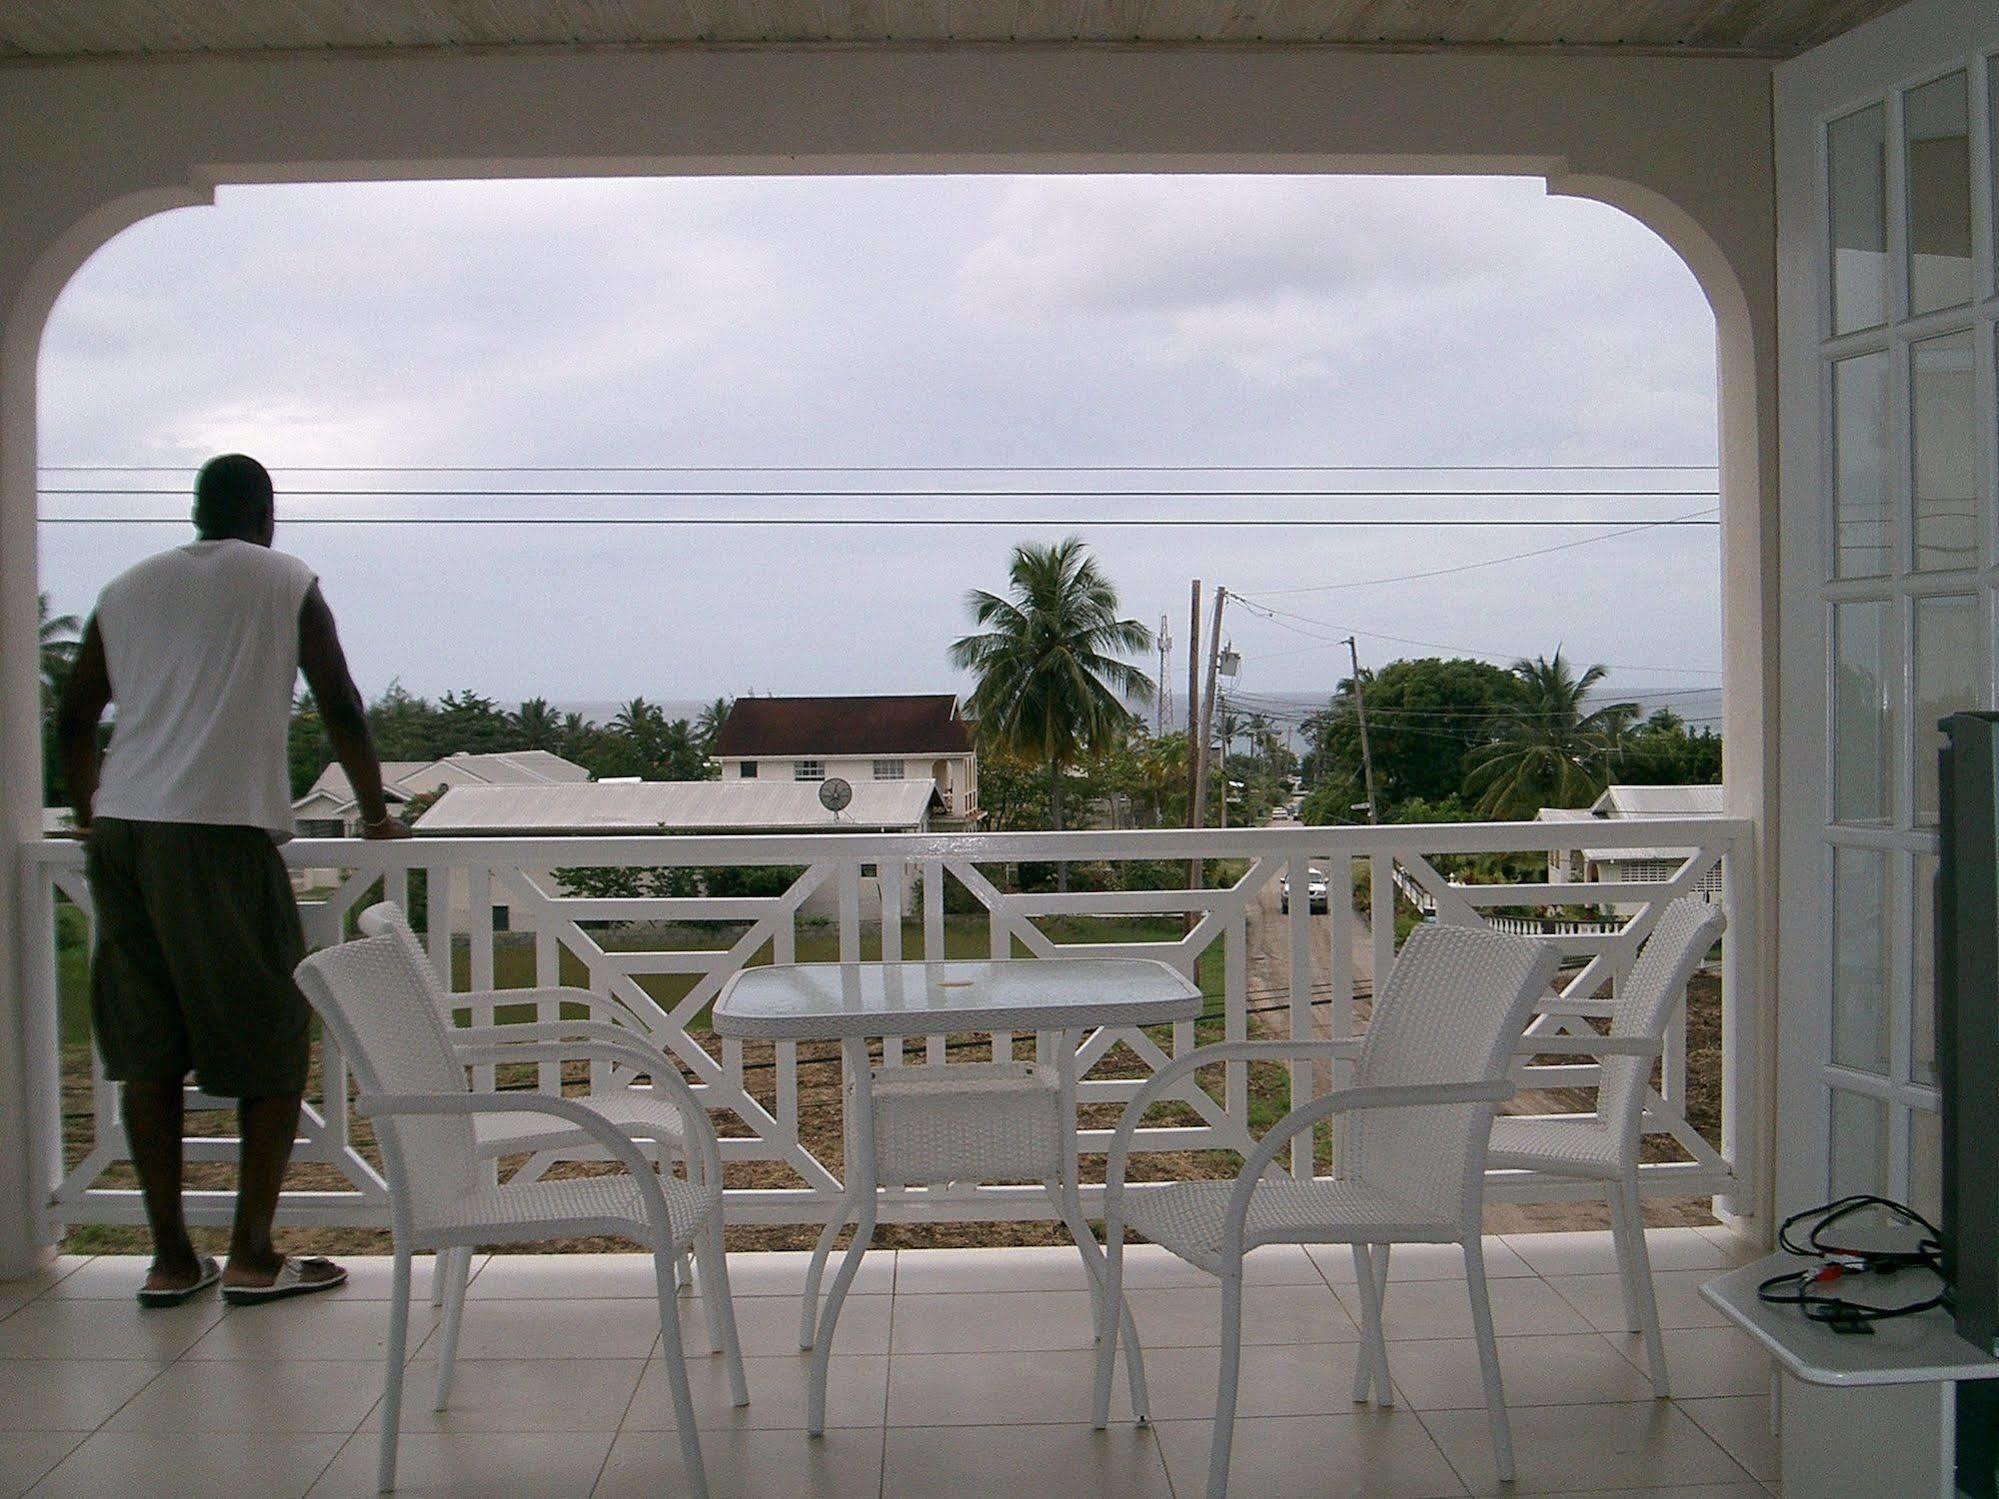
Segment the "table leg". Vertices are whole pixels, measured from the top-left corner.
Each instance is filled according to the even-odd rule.
[[[815,1330],[820,1308],[820,1290],[827,1261],[839,1231],[856,1212],[858,1206],[857,1195],[849,1188],[838,1201],[816,1242],[809,1262],[801,1302],[799,1348],[809,1350],[814,1346]]]
[[[830,1351],[840,1310],[871,1240],[877,1218],[877,1187],[870,1064],[865,1039],[849,1039],[843,1048],[854,1083],[853,1103],[855,1126],[850,1132],[850,1159],[847,1163],[849,1198],[858,1197],[856,1229],[822,1309],[813,1348],[809,1389],[808,1434],[823,1436]]]
[[[1100,1342],[1108,1331],[1111,1312],[1107,1305],[1107,1260],[1081,1209],[1075,1062],[1081,1033],[1065,1031],[1056,1033],[1058,1080],[1058,1117],[1062,1125],[1061,1172],[1053,1190],[1058,1210],[1076,1243],[1090,1284],[1096,1340]],[[1120,1321],[1134,1412],[1141,1424],[1149,1419],[1149,1405],[1144,1374],[1142,1350],[1128,1303],[1120,1292],[1115,1312]]]

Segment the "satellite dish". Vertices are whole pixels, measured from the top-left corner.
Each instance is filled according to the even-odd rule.
[[[821,781],[818,796],[821,804],[836,816],[852,802],[852,786],[845,778],[831,777]]]

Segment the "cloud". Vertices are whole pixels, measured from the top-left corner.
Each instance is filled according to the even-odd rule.
[[[1144,507],[1210,514],[1583,513],[1612,502],[1323,500],[885,499],[856,507],[881,516],[1016,515],[1006,527],[328,528],[297,524],[317,506],[360,512],[826,514],[833,500],[742,494],[609,500],[540,489],[1008,486],[1020,477],[650,476],[303,475],[301,465],[1478,463],[1704,461],[1714,454],[1713,323],[1688,272],[1648,230],[1600,205],[1546,197],[1538,182],[1470,179],[931,177],[245,187],[134,227],[96,255],[62,296],[46,337],[41,370],[43,461],[193,464],[220,447],[256,451],[281,471],[289,544],[320,567],[369,691],[394,676],[427,693],[467,684],[510,698],[708,697],[727,690],[914,690],[951,684],[943,645],[962,630],[964,590],[1001,579],[1011,543],[1085,530],[1138,618],[1182,617],[1189,578],[1270,589],[1407,570],[1412,549],[1445,565],[1572,534],[1543,530],[1149,529],[1083,524]],[[1505,619],[1508,651],[1563,638],[1582,656],[1713,666],[1720,650],[1712,532],[1661,533],[1425,586],[1326,596],[1385,631],[1476,645]],[[45,527],[42,575],[62,609],[84,607],[115,570],[176,536],[174,528]],[[1264,689],[1329,687],[1332,658],[1249,616],[1231,623]],[[298,489],[452,486],[521,488],[519,503],[416,497],[312,499]],[[181,517],[186,500],[174,495],[61,502]]]

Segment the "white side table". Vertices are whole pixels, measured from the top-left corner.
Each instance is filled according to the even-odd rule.
[[[1779,1253],[1701,1286],[1702,1296],[1770,1352],[1780,1368],[1779,1416],[1783,1493],[1796,1499],[1874,1499],[1889,1494],[1951,1499],[1955,1492],[1955,1391],[1958,1381],[1999,1378],[1999,1360],[1959,1338],[1949,1314],[1941,1309],[1877,1323],[1872,1336],[1841,1334],[1807,1318],[1797,1306],[1762,1302],[1756,1288],[1766,1279],[1801,1267],[1800,1257]],[[1876,1299],[1888,1304],[1920,1298],[1936,1285],[1934,1275],[1910,1269],[1890,1278],[1852,1277],[1837,1283],[1849,1300]]]
[[[1076,1058],[1082,1032],[1198,1019],[1205,1001],[1197,985],[1161,961],[1120,957],[784,965],[743,969],[726,983],[712,1009],[713,1030],[719,1035],[756,1040],[837,1040],[842,1043],[849,1093],[847,1188],[815,1246],[802,1306],[801,1343],[814,1351],[807,1430],[822,1433],[828,1360],[839,1311],[870,1242],[877,1218],[878,1139],[889,1148],[891,1173],[903,1181],[910,1166],[926,1180],[977,1181],[981,1170],[1004,1159],[1004,1176],[1042,1175],[1082,1255],[1101,1329],[1105,1315],[1130,1315],[1102,1307],[1103,1257],[1080,1204],[1075,1120]],[[940,1066],[917,1064],[884,1070],[880,1096],[866,1044],[871,1037],[912,1037],[971,1031],[1034,1032],[1054,1062],[1053,1089],[1040,1069],[1019,1064]],[[835,1237],[849,1217],[857,1226],[822,1309],[817,1306],[820,1280]],[[997,1129],[1034,1134],[1044,1148],[1022,1153],[1013,1139],[979,1142],[977,1124],[981,1116]],[[1134,1405],[1144,1411],[1142,1369],[1134,1356],[1131,1366]],[[1137,1349],[1136,1334],[1127,1328],[1129,1350]]]

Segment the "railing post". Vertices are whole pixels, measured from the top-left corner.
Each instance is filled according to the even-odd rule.
[[[54,878],[42,868],[22,860],[20,889],[22,914],[24,1083],[27,1147],[24,1174],[29,1195],[28,1235],[33,1246],[52,1246],[60,1235],[50,1211],[52,1196],[63,1177],[62,1088],[59,1024],[60,1011]]]
[[[1721,1153],[1735,1181],[1735,1189],[1715,1200],[1718,1216],[1757,1219],[1764,1200],[1760,1129],[1762,1068],[1760,999],[1756,984],[1759,963],[1758,900],[1753,833],[1739,834],[1730,841],[1723,861],[1722,898],[1728,925],[1723,940],[1721,1012],[1722,1018]]]
[[[1289,900],[1289,1024],[1291,1040],[1305,1040],[1313,1036],[1312,995],[1311,917],[1309,883],[1310,855],[1296,852],[1288,860]],[[1316,1065],[1308,1059],[1294,1059],[1290,1064],[1290,1108],[1295,1109],[1313,1100]],[[1313,1131],[1303,1131],[1291,1141],[1291,1169],[1294,1177],[1309,1178],[1314,1174]],[[1328,915],[1331,920],[1336,908],[1328,885]],[[1303,893],[1303,908],[1298,904]]]

